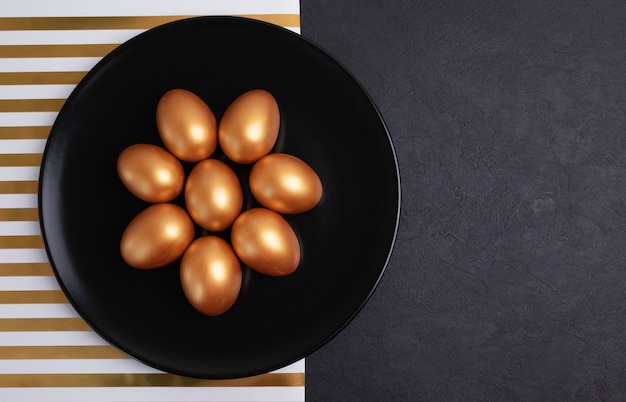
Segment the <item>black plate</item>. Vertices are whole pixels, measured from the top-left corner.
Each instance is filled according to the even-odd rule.
[[[396,234],[400,201],[399,176],[394,152],[386,127],[368,95],[348,71],[322,50],[297,34],[273,25],[247,19],[227,17],[201,17],[159,26],[125,43],[102,60],[79,84],[58,115],[45,150],[40,178],[39,201],[40,221],[48,254],[57,278],[71,303],[92,328],[112,344],[149,365],[175,374],[204,378],[232,378],[264,373],[301,359],[327,342],[351,320],[369,298],[386,266]],[[276,96],[281,112],[281,128],[274,152],[288,152],[306,161],[321,176],[325,194],[318,207],[304,214],[286,216],[301,240],[302,262],[296,273],[284,278],[266,277],[245,268],[242,291],[234,307],[220,317],[209,317],[196,312],[186,301],[179,282],[178,262],[150,272],[129,268],[118,253],[121,234],[131,219],[149,205],[133,197],[122,185],[116,173],[116,158],[125,147],[137,143],[161,144],[156,128],[155,111],[160,96],[171,88],[187,88],[202,97],[219,118],[233,99],[249,89],[264,88]],[[232,164],[244,185],[249,167]],[[245,207],[257,206],[245,188]]]

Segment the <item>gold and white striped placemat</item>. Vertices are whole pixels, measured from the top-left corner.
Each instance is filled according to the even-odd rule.
[[[280,370],[258,376],[233,380],[198,380],[160,372],[128,357],[96,335],[71,307],[55,279],[43,248],[37,213],[37,182],[42,154],[48,134],[60,108],[77,83],[101,58],[121,43],[146,30],[167,22],[196,15],[238,15],[267,21],[300,33],[299,0],[232,0],[226,1],[204,0],[108,0],[89,2],[69,0],[20,0],[15,2],[3,1],[0,7],[0,401],[79,401],[83,402],[108,401],[304,401],[304,359]]]

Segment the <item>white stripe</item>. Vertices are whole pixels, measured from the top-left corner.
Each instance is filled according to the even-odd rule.
[[[158,373],[164,373],[161,371],[153,368],[133,359],[121,359],[58,359],[50,360],[38,359],[18,360],[8,359],[4,360],[0,359],[0,375],[5,374],[60,374],[83,373],[97,374],[116,373],[141,374]]]
[[[8,85],[0,86],[0,99],[6,100],[17,99],[66,99],[74,89],[76,85],[51,85]]]
[[[20,139],[18,140],[0,140],[0,154],[39,154],[43,153],[47,139]]]
[[[180,0],[176,1],[166,0],[153,0],[148,3],[142,1],[110,0],[99,2],[87,2],[78,0],[52,1],[30,0],[22,0],[18,1],[4,1],[2,5],[2,15],[6,17],[14,17],[27,16],[31,17],[42,16],[134,16],[167,15],[205,15],[209,13],[213,15],[242,14],[271,14],[280,13],[299,14],[299,0],[266,0],[261,2],[257,0],[232,0],[227,2],[222,0]]]
[[[80,316],[78,314],[70,304],[65,303],[61,304],[52,303],[48,304],[42,303],[40,304],[0,304],[0,319],[23,318],[76,318]]]
[[[21,249],[0,249],[0,263],[39,263],[48,262],[48,259],[45,250],[42,248],[33,249],[29,248],[25,248]]]
[[[0,208],[34,208],[38,207],[38,198],[36,194],[0,194]],[[8,222],[0,222],[0,234],[3,230],[3,226]]]
[[[99,30],[59,30],[9,31],[0,31],[0,42],[4,45],[29,45],[50,44],[54,45],[63,44],[120,44],[137,35],[145,31],[142,29],[121,29]]]
[[[20,373],[25,374],[96,373],[163,373],[163,371],[153,368],[137,360],[131,358],[127,359],[119,358],[121,359],[56,359],[52,360],[42,359],[30,359],[26,360],[10,359],[0,359],[0,374]],[[284,369],[272,371],[279,374],[304,373],[304,364],[293,364]]]
[[[51,126],[54,122],[58,113],[56,112],[2,112],[0,115],[0,126]]]
[[[19,331],[0,332],[0,346],[90,346],[107,345],[109,344],[93,331],[27,331],[23,332]]]
[[[0,181],[29,181],[38,180],[40,167],[38,166],[0,166]]]
[[[302,359],[282,368],[274,371],[276,373],[300,373],[305,372],[305,359]]]
[[[0,291],[23,291],[21,290],[30,291],[55,290],[60,290],[59,284],[54,276],[4,276],[0,278]]]
[[[0,236],[22,236],[41,235],[40,226],[38,221],[7,221],[5,222],[0,222]],[[10,206],[2,206],[5,208],[13,208]]]
[[[305,402],[305,387],[169,387],[139,386],[137,387],[56,387],[46,388],[42,387],[26,388],[0,388],[0,400],[15,402],[31,402],[35,401],[58,402],[127,402],[131,401],[142,402],[240,402],[244,401],[267,402]]]
[[[67,57],[63,58],[0,58],[0,72],[45,72],[72,71],[89,71],[102,58],[98,57]]]

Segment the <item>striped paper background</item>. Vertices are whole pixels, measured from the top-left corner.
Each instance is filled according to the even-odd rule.
[[[181,18],[200,15],[239,15],[271,22],[300,33],[299,0],[231,0],[227,1],[195,0],[105,0],[101,1],[49,0],[19,0],[0,3],[0,401],[82,401],[304,401],[304,360],[272,373],[242,379],[214,381],[185,378],[161,372],[128,357],[107,343],[91,330],[72,308],[57,284],[43,248],[37,213],[37,183],[41,159],[47,136],[61,106],[80,79],[105,55],[122,42],[152,27]]]

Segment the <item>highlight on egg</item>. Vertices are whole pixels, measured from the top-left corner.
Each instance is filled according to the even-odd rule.
[[[120,250],[123,260],[132,267],[140,269],[152,269],[167,265],[178,259],[182,255],[193,239],[195,231],[193,222],[185,210],[177,205],[167,203],[153,204],[141,212],[130,222],[123,233],[120,244]]]
[[[126,188],[134,195],[144,201],[152,203],[170,202],[180,194],[184,186],[185,174],[181,163],[173,155],[162,148],[151,144],[135,144],[124,149],[120,154],[117,160],[117,169],[119,177]]]
[[[231,168],[223,162],[216,159],[206,159],[195,166],[190,173],[185,186],[184,194],[187,210],[196,223],[206,229],[213,231],[221,231],[229,227],[241,211],[243,204],[243,195],[241,185],[237,176]]]
[[[250,189],[256,200],[266,207],[278,212],[286,214],[294,214],[308,211],[318,204],[322,196],[322,184],[317,174],[310,166],[300,159],[292,155],[281,153],[274,153],[261,158],[252,168],[249,178]]]
[[[240,262],[229,244],[224,240],[216,236],[204,236],[197,239],[189,246],[182,259],[180,269],[181,284],[186,298],[194,308],[205,315],[214,316],[222,314],[231,308],[237,299],[240,292],[242,281],[242,272]]]
[[[248,266],[258,272],[272,276],[284,276],[293,273],[299,265],[301,253],[299,241],[295,233],[287,221],[280,214],[265,208],[253,208],[242,213],[234,222],[231,232],[231,242],[236,255]]]
[[[276,143],[280,126],[280,114],[278,105],[274,97],[267,91],[260,89],[255,89],[242,94],[233,101],[225,112],[219,124],[218,131],[218,141],[225,155],[232,161],[243,164],[251,164],[269,153]]]
[[[188,162],[196,162],[208,158],[215,150],[217,146],[217,121],[211,109],[201,98],[192,92],[184,89],[172,89],[165,93],[160,99],[157,106],[156,119],[158,132],[166,148],[179,159]]]

